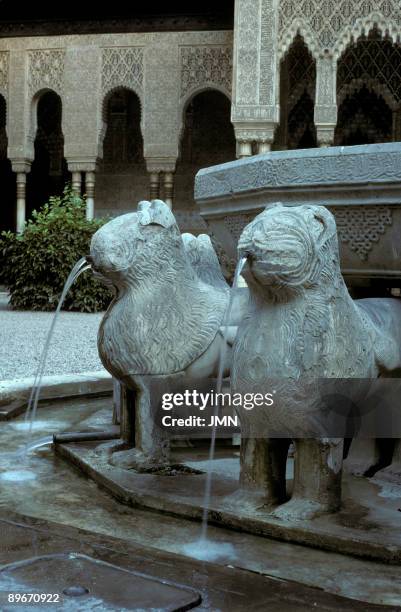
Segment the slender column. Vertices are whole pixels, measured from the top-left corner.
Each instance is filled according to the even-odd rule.
[[[81,196],[82,175],[80,171],[75,171],[73,172],[72,173],[72,190],[76,195]]]
[[[85,177],[86,197],[87,195],[86,202],[86,217],[89,221],[94,218],[94,201],[95,179],[95,172],[91,171],[85,173]]]
[[[318,59],[316,63],[316,88],[315,101],[314,120],[317,132],[317,139],[319,147],[328,147],[333,145],[335,129],[337,121],[336,79],[336,73],[337,63],[334,58],[326,54]]]
[[[16,227],[17,233],[22,233],[24,229],[26,218],[26,172],[17,172],[16,176],[17,190],[17,204]]]
[[[267,141],[259,141],[261,142],[257,142],[257,148],[258,154],[260,154],[267,153],[271,151],[271,142]]]
[[[238,140],[237,143],[238,145],[237,150],[237,154],[238,158],[242,158],[247,157],[252,155],[252,142],[249,140]]]
[[[161,157],[152,157],[146,158],[146,162],[149,179],[149,184],[150,200],[159,199],[163,199],[170,208],[172,207],[174,186],[174,175],[176,163],[176,158],[160,156]]]
[[[173,199],[174,180],[174,176],[173,172],[165,172],[163,173],[164,185],[164,200],[167,205],[172,209]]]
[[[317,136],[318,146],[321,148],[326,148],[332,146],[334,142],[334,138],[335,128],[334,126],[331,128],[329,128],[325,130],[321,128],[321,127],[317,129]]]
[[[155,172],[151,171],[153,172],[149,172],[150,188],[150,200],[156,199],[159,198],[160,193],[159,180],[159,172]]]

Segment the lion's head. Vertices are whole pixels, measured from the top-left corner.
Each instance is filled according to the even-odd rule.
[[[185,264],[184,248],[180,232],[170,208],[163,202],[158,199],[151,202],[145,201],[139,202],[137,212],[125,214],[113,219],[98,230],[92,237],[89,260],[95,273],[109,280],[118,288],[128,285],[135,286],[143,280],[154,279],[161,275],[168,278],[169,268]]]
[[[279,203],[269,206],[243,229],[238,245],[239,257],[247,257],[247,264],[243,273],[248,283],[279,289],[283,287],[291,288],[311,286],[329,265],[334,273],[334,269],[339,270],[339,260],[336,227],[333,215],[324,207],[307,205],[289,207]]]

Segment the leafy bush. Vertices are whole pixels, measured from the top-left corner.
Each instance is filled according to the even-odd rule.
[[[32,310],[55,310],[65,282],[71,270],[80,258],[89,253],[90,240],[93,234],[106,220],[102,219],[87,220],[85,216],[85,200],[73,193],[68,184],[62,196],[51,197],[39,212],[34,211],[22,234],[15,234],[11,232],[2,232],[0,239],[0,281],[6,285],[11,294],[10,303],[15,309]],[[64,302],[63,309],[85,312],[95,312],[106,308],[111,298],[111,292],[87,271],[80,276],[71,287]]]

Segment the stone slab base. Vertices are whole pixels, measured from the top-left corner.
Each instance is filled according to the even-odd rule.
[[[40,401],[86,395],[111,395],[113,388],[112,376],[108,373],[102,371],[96,372],[85,372],[78,374],[72,374],[45,376],[43,377],[40,395]],[[0,381],[0,421],[9,420],[18,416],[26,410],[27,405],[35,379],[32,377],[20,379]]]
[[[380,485],[380,481],[371,482],[367,479],[344,475],[343,488],[343,509],[336,514],[324,515],[310,521],[284,521],[271,516],[267,510],[251,500],[236,498],[237,480],[232,469],[226,469],[221,459],[213,470],[212,495],[209,510],[209,521],[215,525],[358,557],[390,563],[401,563],[401,486]],[[56,445],[56,452],[76,466],[121,502],[129,506],[149,509],[189,519],[202,520],[206,474],[179,474],[174,476],[142,474],[112,466],[108,463],[108,455],[105,446],[93,443]],[[188,453],[187,462],[193,468],[196,464]],[[232,462],[240,460],[227,459]]]

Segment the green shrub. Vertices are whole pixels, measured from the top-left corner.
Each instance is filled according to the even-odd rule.
[[[1,282],[6,285],[10,292],[10,302],[13,308],[27,310],[55,310],[65,282],[72,268],[81,257],[89,253],[90,240],[93,234],[106,220],[102,219],[87,220],[85,216],[85,200],[75,195],[68,184],[61,197],[51,197],[39,212],[33,211],[32,219],[27,222],[23,233],[2,232],[0,239],[0,250]],[[63,309],[85,312],[95,312],[106,308],[111,298],[109,290],[93,277],[90,271],[86,271],[75,281],[65,299]]]

